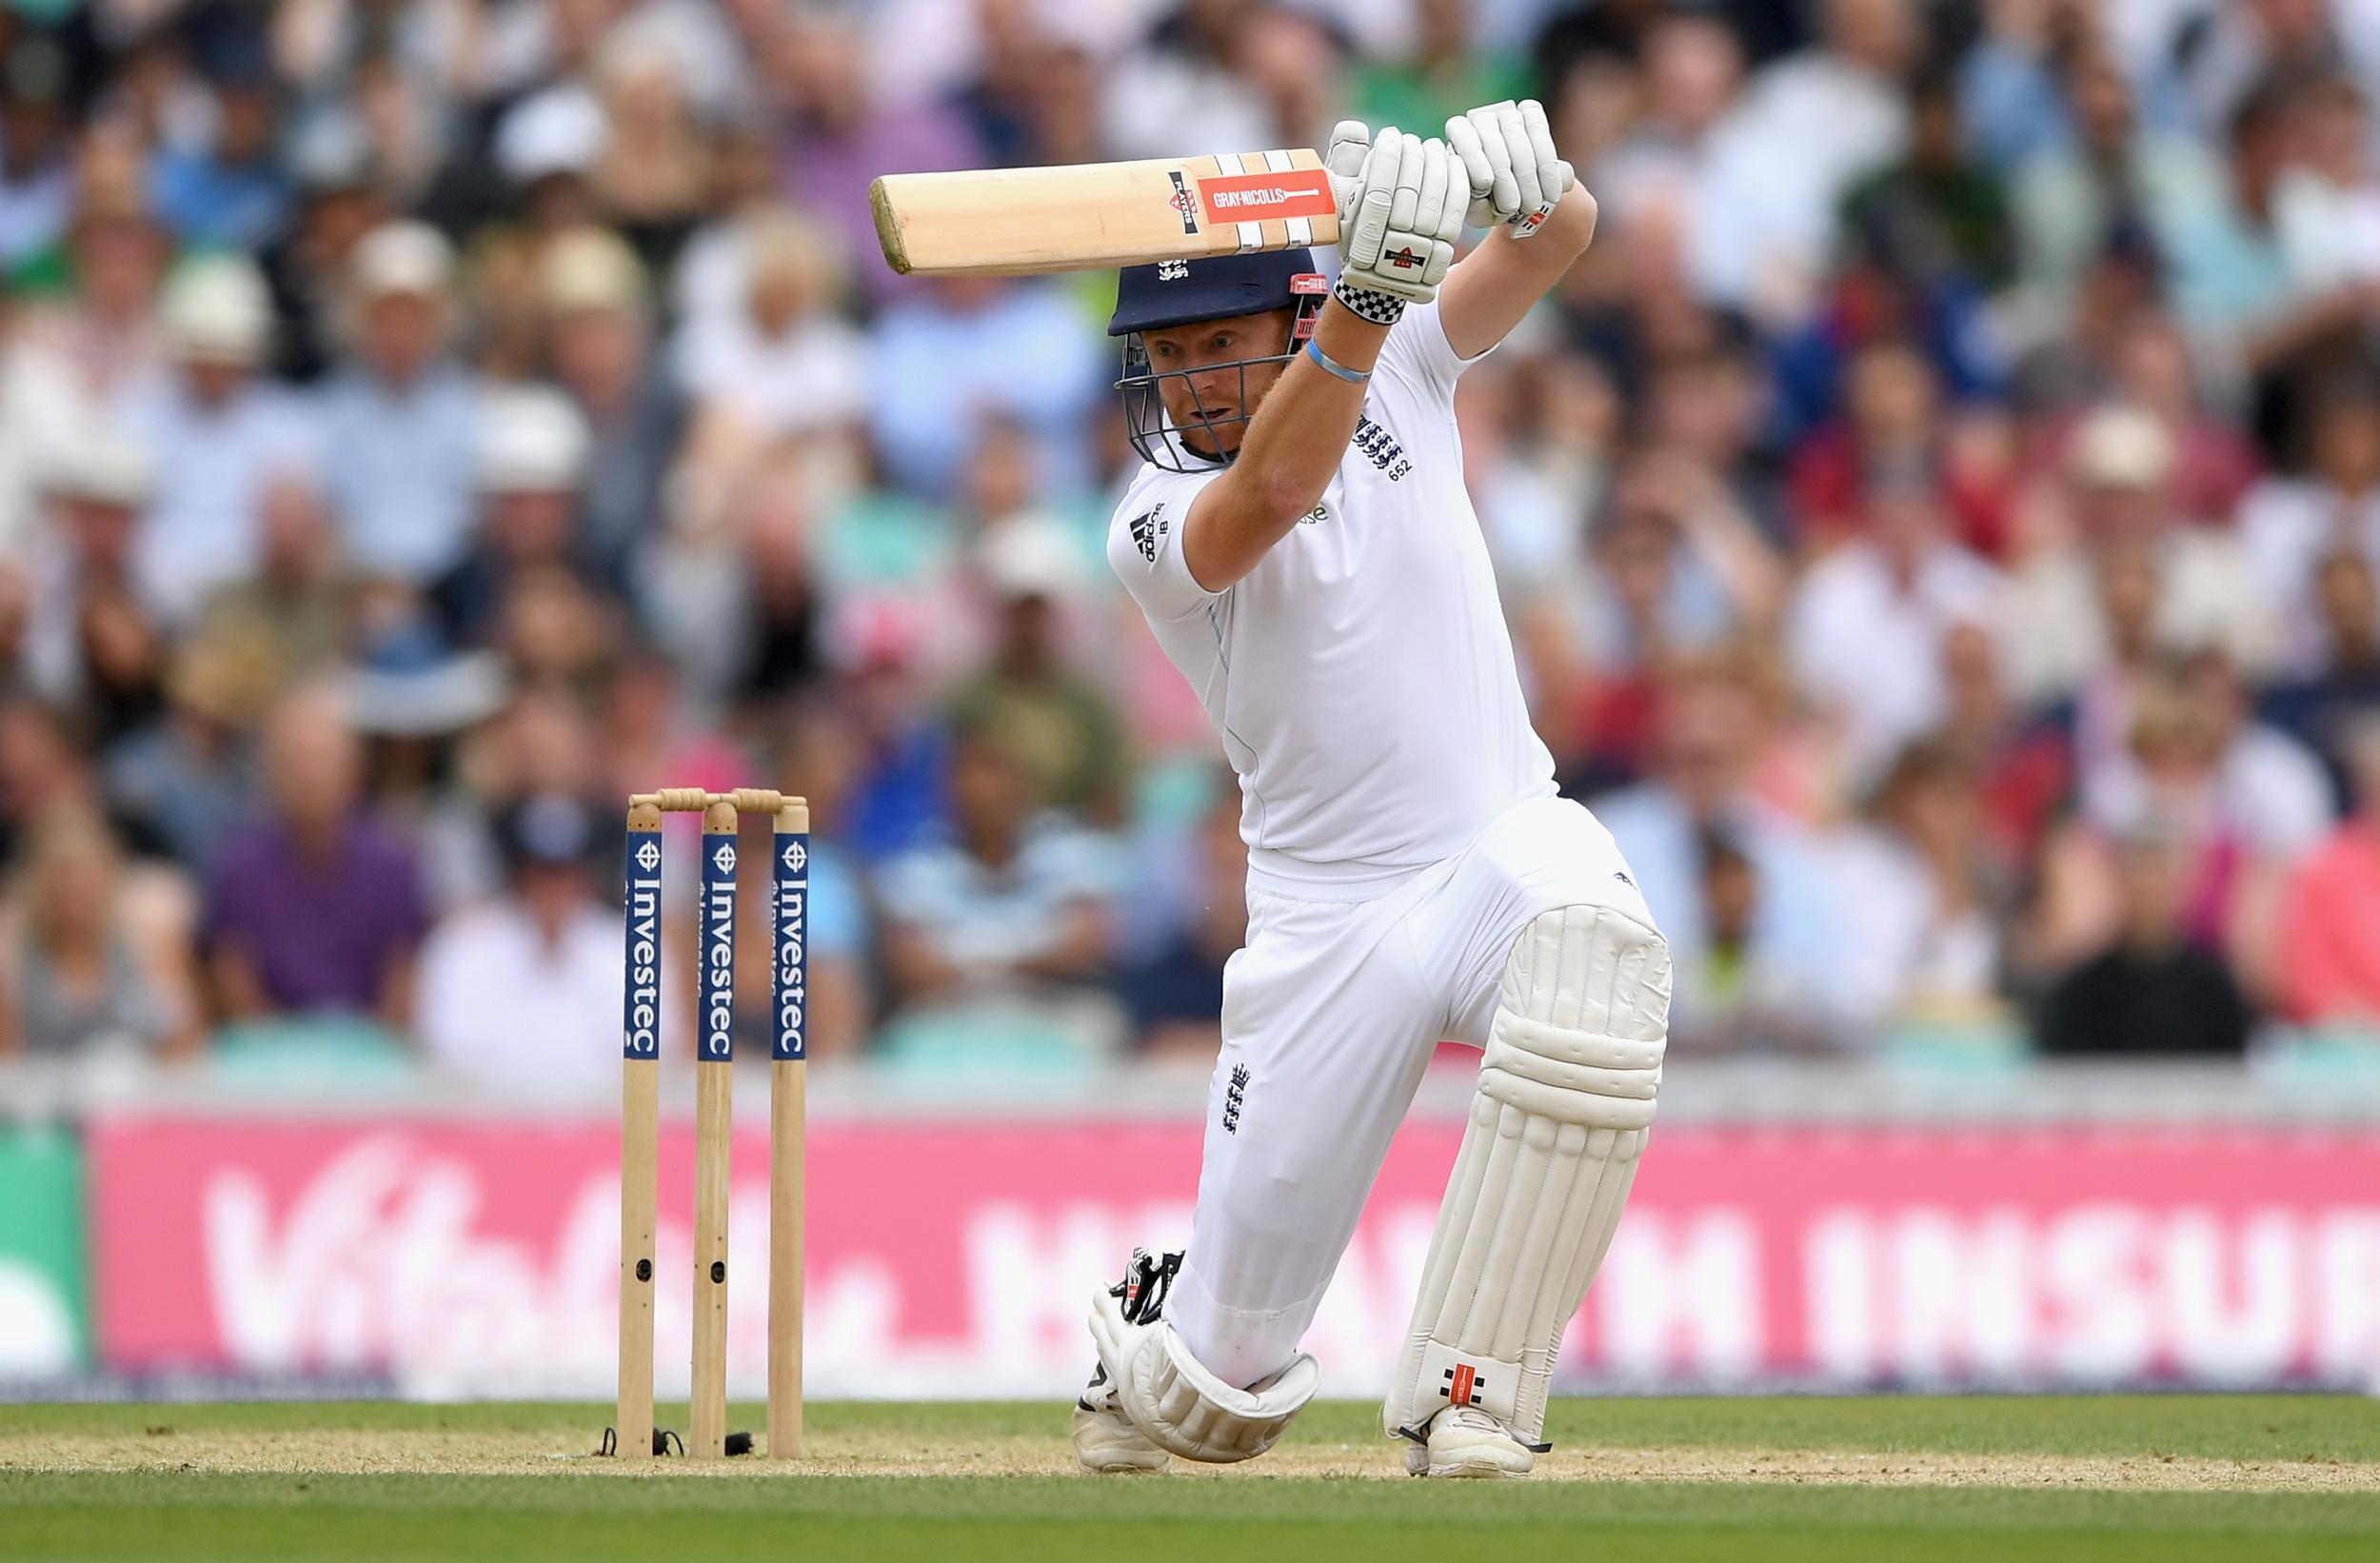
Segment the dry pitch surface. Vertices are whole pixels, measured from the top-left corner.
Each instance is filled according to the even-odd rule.
[[[588,1455],[605,1411],[592,1407],[341,1405],[0,1407],[0,1557],[654,1557],[659,1555],[981,1558],[1102,1556],[1138,1535],[1169,1556],[1419,1557],[1434,1540],[1458,1556],[1546,1557],[1630,1555],[1636,1543],[1662,1557],[2380,1557],[2380,1402],[2346,1397],[2167,1397],[1631,1400],[1564,1401],[1550,1431],[1558,1447],[1527,1484],[1429,1484],[1405,1478],[1398,1447],[1373,1436],[1370,1405],[1318,1405],[1279,1451],[1252,1464],[1128,1480],[1075,1476],[1059,1409],[1025,1405],[831,1405],[812,1408],[810,1457],[797,1465],[756,1459],[627,1465]]]
[[[1056,1477],[1075,1474],[1071,1451],[1055,1436],[992,1436],[958,1443],[926,1442],[883,1427],[817,1437],[798,1468],[752,1458],[706,1463],[671,1458],[636,1468],[552,1446],[553,1440],[532,1433],[370,1429],[326,1434],[315,1431],[189,1429],[169,1409],[134,1437],[64,1434],[0,1436],[0,1471],[367,1475],[557,1476],[572,1467],[603,1479],[906,1478]],[[2244,1459],[2143,1452],[2129,1454],[1619,1446],[1592,1444],[1558,1450],[1538,1463],[1533,1481],[1774,1483],[2263,1493],[2315,1492],[2380,1494],[2380,1463],[2329,1457]],[[1220,1481],[1346,1480],[1409,1481],[1398,1445],[1368,1440],[1362,1443],[1299,1443],[1240,1467],[1180,1466],[1176,1477]]]

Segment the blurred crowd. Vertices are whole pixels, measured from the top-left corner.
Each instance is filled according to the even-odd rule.
[[[1203,718],[1103,566],[1107,509],[1131,459],[1112,396],[1111,276],[933,282],[895,277],[878,258],[865,190],[875,173],[1319,145],[1342,114],[1435,134],[1447,115],[1507,95],[1539,96],[1603,215],[1587,259],[1460,391],[1465,461],[1537,720],[1562,778],[1616,832],[1676,950],[1679,1047],[1839,1053],[1941,1036],[2060,1052],[2240,1054],[2261,1023],[2359,1029],[2380,1011],[2380,6],[2358,0],[17,0],[0,10],[0,1051],[62,1056],[106,1039],[171,1055],[428,1057],[489,1078],[601,1075],[618,1021],[622,804],[653,785],[779,785],[813,802],[812,1046],[924,1064],[1212,1054],[1223,961],[1244,933],[1236,794]],[[744,1023],[764,1039],[767,952],[747,937]],[[692,820],[672,821],[673,880],[691,890]]]

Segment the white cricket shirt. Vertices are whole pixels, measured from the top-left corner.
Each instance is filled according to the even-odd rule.
[[[1359,881],[1397,875],[1451,856],[1512,803],[1555,792],[1552,759],[1529,721],[1481,531],[1465,489],[1452,395],[1466,361],[1454,355],[1434,304],[1409,309],[1390,334],[1367,390],[1363,419],[1321,502],[1242,579],[1220,594],[1201,589],[1181,557],[1180,524],[1200,488],[1222,469],[1180,474],[1146,465],[1131,482],[1110,527],[1108,557],[1218,729],[1242,789],[1241,830],[1257,872],[1301,881]]]

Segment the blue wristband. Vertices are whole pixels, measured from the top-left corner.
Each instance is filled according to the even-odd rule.
[[[1331,374],[1351,384],[1363,384],[1372,377],[1371,371],[1354,369],[1337,363],[1322,351],[1317,340],[1308,336],[1306,343],[1306,354],[1313,362]]]

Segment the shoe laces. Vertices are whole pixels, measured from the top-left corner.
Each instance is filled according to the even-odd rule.
[[[1121,1300],[1121,1315],[1128,1323],[1152,1325],[1162,1318],[1163,1302],[1182,1264],[1183,1255],[1180,1251],[1155,1253],[1136,1247],[1123,1278],[1109,1289],[1110,1295]]]
[[[1493,1415],[1475,1406],[1451,1407],[1440,1414],[1447,1425],[1468,1432],[1495,1434],[1517,1442],[1511,1432]]]

